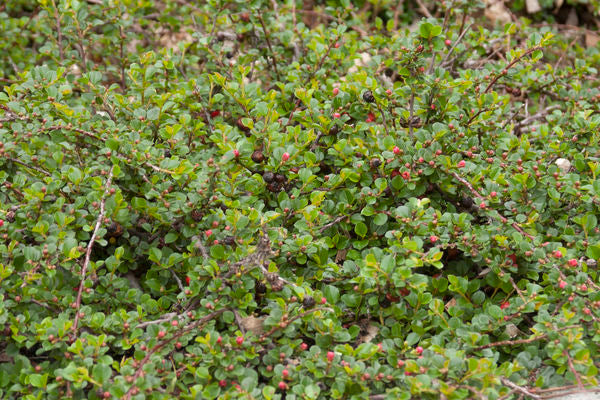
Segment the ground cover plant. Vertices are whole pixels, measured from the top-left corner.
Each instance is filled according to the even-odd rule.
[[[600,328],[599,231],[596,225],[600,200],[598,52],[594,21],[597,3],[582,1],[540,2],[537,13],[527,13],[530,2],[516,1],[501,7],[472,0],[397,2],[299,1],[8,0],[0,9],[0,398],[31,399],[216,399],[542,399],[562,389],[577,392],[598,385]],[[562,19],[575,13],[583,25],[574,28]]]

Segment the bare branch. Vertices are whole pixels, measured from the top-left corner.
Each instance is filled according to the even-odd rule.
[[[100,203],[100,212],[97,219],[95,227],[87,247],[84,264],[83,264],[80,275],[81,279],[77,295],[75,306],[75,320],[72,328],[75,335],[77,334],[78,323],[80,318],[79,310],[81,305],[81,301],[82,293],[86,278],[87,271],[90,261],[91,254],[97,235],[98,231],[101,227],[105,212],[105,206],[106,198],[109,193],[110,187],[112,182],[114,165],[112,166],[109,172],[102,197]]]

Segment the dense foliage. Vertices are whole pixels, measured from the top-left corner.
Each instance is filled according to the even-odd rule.
[[[548,388],[597,385],[600,350],[599,231],[596,226],[600,200],[598,52],[593,31],[557,24],[549,1],[537,15],[524,15],[524,1],[512,4],[513,23],[490,19],[484,5],[472,0],[401,2],[381,1],[351,2],[137,0],[8,0],[0,9],[0,236],[0,398],[245,399],[424,399],[509,398],[546,393]],[[594,16],[593,3],[568,1],[561,5]]]

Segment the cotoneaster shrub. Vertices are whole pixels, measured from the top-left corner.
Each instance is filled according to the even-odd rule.
[[[600,255],[597,222],[600,188],[598,178],[598,50],[583,47],[570,30],[530,27],[526,21],[495,28],[479,17],[481,6],[473,1],[445,2],[441,18],[421,19],[416,8],[399,15],[362,13],[347,2],[325,2],[306,10],[294,3],[156,1],[9,1],[2,12],[0,120],[0,302],[1,343],[0,388],[1,398],[244,399],[425,399],[510,398],[574,384],[584,387],[597,385],[600,302],[597,262]]]

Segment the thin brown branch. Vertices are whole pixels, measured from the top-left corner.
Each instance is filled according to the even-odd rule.
[[[581,378],[579,374],[576,370],[574,366],[572,358],[567,349],[566,348],[563,352],[563,353],[567,358],[569,368],[573,374],[576,380],[577,384],[580,389],[584,388],[583,382],[582,384]]]
[[[212,320],[230,309],[225,308],[220,310],[215,311],[188,325],[186,327],[175,333],[170,337],[160,342],[147,352],[144,358],[138,363],[138,368],[133,376],[133,383],[142,375],[145,364],[150,360],[151,356],[176,339],[191,331],[199,328],[211,320]],[[136,390],[137,388],[134,383],[122,398],[124,400],[129,400]]]
[[[29,165],[24,162],[17,159],[15,159],[11,157],[3,157],[6,159],[30,169],[34,170],[47,176],[52,176],[49,172],[37,167],[30,165]]]
[[[112,166],[109,172],[100,203],[100,212],[97,219],[95,227],[87,247],[84,264],[83,264],[80,275],[81,279],[75,304],[75,320],[72,328],[76,337],[77,333],[78,324],[80,317],[79,311],[81,304],[81,299],[86,277],[88,267],[90,262],[91,254],[98,232],[102,224],[103,218],[104,220],[106,198],[109,193],[111,184],[112,182],[114,166]]]
[[[58,8],[54,0],[52,0],[52,4],[54,8],[54,16],[56,25],[57,35],[57,44],[59,52],[59,56],[61,63],[64,59],[64,55],[62,41],[61,19],[60,12],[59,14]]]
[[[330,308],[326,307],[316,307],[316,308],[309,310],[299,314],[284,322],[283,321],[279,324],[277,324],[271,328],[268,332],[264,333],[258,340],[260,342],[264,341],[268,337],[278,330],[283,329],[296,320],[312,313],[319,311],[334,311]]]
[[[467,180],[463,178],[455,172],[452,172],[451,175],[469,189],[469,191],[475,195],[478,199],[485,199]],[[525,236],[534,241],[534,237],[530,234],[526,232],[516,223],[512,223],[511,226],[520,233]],[[501,222],[505,223],[506,219],[502,216]],[[492,217],[495,219],[497,218]]]
[[[471,351],[478,351],[486,349],[495,347],[508,346],[513,346],[515,345],[532,343],[537,341],[547,339],[549,334],[543,334],[527,339],[507,340],[503,341],[495,342],[473,348]],[[569,329],[575,328],[579,328],[579,325],[570,325],[554,330],[557,332],[563,331]]]
[[[421,0],[416,0],[417,3],[419,7],[419,11],[428,18],[432,18],[433,17],[429,10],[427,8],[423,3]]]
[[[505,72],[525,57],[534,52],[538,50],[542,50],[540,46],[535,46],[525,51],[524,53],[517,57],[506,66],[501,73],[497,74],[494,78],[488,85],[484,91],[484,93],[488,93],[489,91],[500,78],[501,77],[505,75]]]
[[[258,15],[261,26],[265,35],[266,42],[270,52],[271,53],[272,63],[277,80],[280,81],[280,77],[277,66],[277,62],[274,51],[273,50],[270,41],[268,32],[264,23],[264,21],[261,13],[259,11]]]
[[[530,397],[537,400],[542,399],[542,397],[531,392],[525,388],[521,386],[515,384],[506,378],[502,377],[501,381],[504,385],[509,387],[514,390],[522,394]]]
[[[325,53],[320,59],[316,67],[312,69],[311,73],[307,78],[304,83],[305,87],[310,81],[314,77],[318,70],[320,70],[325,60],[328,56],[331,50],[335,45],[339,39],[339,34],[334,40],[330,42]]]
[[[332,221],[323,226],[319,229],[319,233],[322,233],[327,229],[335,225],[341,221],[349,217],[345,215],[342,215],[336,218]]]

